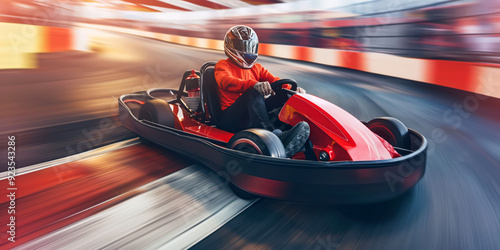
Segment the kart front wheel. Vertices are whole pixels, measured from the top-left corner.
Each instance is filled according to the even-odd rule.
[[[228,148],[240,151],[254,154],[258,154],[280,158],[286,158],[285,149],[280,139],[273,133],[267,130],[261,129],[247,129],[237,133],[229,140],[228,144]]]
[[[408,149],[410,148],[411,144],[410,134],[407,128],[402,122],[397,119],[390,117],[382,117],[371,120],[367,123],[367,127],[373,132],[384,139],[390,144],[395,147],[403,148]]]
[[[236,150],[253,154],[257,154],[275,157],[278,158],[286,158],[286,154],[285,149],[280,139],[273,133],[269,131],[261,129],[249,129],[238,132],[234,135],[228,143],[228,148]],[[242,189],[231,183],[230,186],[234,193],[239,197],[243,199],[252,199],[258,197]]]
[[[139,111],[138,119],[147,121],[159,124],[164,126],[171,127],[175,127],[175,116],[171,109],[169,104],[165,101],[161,99],[153,99],[149,100],[142,105]],[[140,140],[145,144],[153,144],[150,140],[140,136]]]

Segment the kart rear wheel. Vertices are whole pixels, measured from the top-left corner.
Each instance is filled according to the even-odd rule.
[[[269,131],[261,129],[247,129],[237,133],[232,137],[228,143],[228,148],[248,153],[265,155],[280,158],[286,158],[285,149],[280,139],[273,133]],[[253,199],[258,197],[242,189],[231,183],[230,186],[234,193],[239,197],[243,199]]]
[[[165,101],[161,99],[153,99],[148,101],[141,105],[139,112],[138,119],[140,120],[144,120],[152,122],[169,127],[175,127],[175,116],[172,111],[169,104]],[[153,142],[140,135],[140,140],[145,144],[153,144]]]
[[[395,147],[403,148],[408,149],[410,148],[411,144],[410,134],[407,128],[402,122],[397,119],[390,117],[382,117],[371,120],[367,123],[367,127],[373,132],[384,139],[390,144]]]

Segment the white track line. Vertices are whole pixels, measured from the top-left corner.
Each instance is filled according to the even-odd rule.
[[[160,250],[183,249],[187,249],[193,246],[207,237],[252,205],[258,200],[249,201],[241,199],[237,199],[232,202],[219,211],[213,214],[213,215],[202,222],[191,228],[164,245],[159,248]]]

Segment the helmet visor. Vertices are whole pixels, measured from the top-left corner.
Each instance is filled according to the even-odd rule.
[[[259,44],[258,40],[254,39],[248,40],[242,40],[232,39],[232,44],[234,49],[245,53],[253,54],[257,54],[258,50],[258,44]]]

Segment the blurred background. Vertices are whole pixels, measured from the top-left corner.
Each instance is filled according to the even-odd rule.
[[[0,9],[4,21],[14,22],[21,17],[32,19],[31,24],[40,25],[70,25],[76,22],[95,23],[155,32],[201,38],[221,39],[229,27],[238,24],[250,25],[257,31],[261,42],[266,43],[296,45],[312,47],[387,53],[410,57],[448,59],[479,62],[497,62],[499,47],[499,2],[492,0],[447,1],[441,0],[408,1],[404,0],[339,1],[313,0],[309,1],[283,0],[193,1],[132,0],[128,1],[73,1],[67,0],[47,1],[3,0]]]
[[[9,242],[5,233],[0,236],[0,248],[39,249],[150,248],[175,249],[179,248],[298,249],[500,249],[500,132],[500,115],[500,0],[351,0],[0,0],[0,137],[0,155],[7,155],[7,136],[16,136],[17,193],[17,241]],[[364,121],[383,116],[395,117],[426,136],[429,142],[427,174],[412,191],[395,200],[380,204],[335,207],[264,200],[244,201],[235,197],[224,183],[205,168],[168,150],[138,143],[137,136],[121,126],[117,118],[117,99],[120,95],[153,88],[177,88],[185,71],[200,68],[204,62],[225,59],[221,41],[229,27],[242,24],[252,27],[260,38],[259,62],[280,78],[293,78],[310,93],[334,103]],[[6,185],[7,166],[2,164],[0,180],[2,191]],[[2,192],[0,211],[7,211],[9,204]],[[7,217],[1,215],[0,225],[9,223]]]

